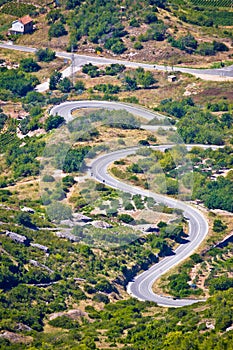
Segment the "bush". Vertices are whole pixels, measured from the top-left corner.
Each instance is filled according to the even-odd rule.
[[[56,55],[57,54],[53,51],[47,48],[45,49],[40,49],[36,51],[36,56],[38,61],[49,62],[55,59]]]
[[[3,89],[5,94],[7,90],[13,93],[14,97],[22,97],[26,95],[29,91],[33,90],[35,86],[39,83],[38,79],[36,77],[29,74],[26,74],[20,70],[16,69],[9,70],[5,68],[0,69],[0,84],[2,91]],[[9,95],[10,97],[10,92]]]
[[[120,64],[112,64],[108,66],[105,69],[105,74],[107,75],[111,75],[113,76],[124,71],[126,67],[124,65]]]
[[[16,218],[16,222],[21,225],[23,225],[27,227],[31,227],[32,225],[31,218],[29,214],[24,212],[21,212],[17,214]]]
[[[27,104],[34,104],[43,103],[45,100],[45,96],[40,93],[36,91],[30,91],[30,93],[29,91],[24,99],[24,102]]]
[[[98,302],[103,302],[104,304],[108,304],[110,301],[108,297],[109,296],[107,296],[103,294],[97,294],[93,297],[93,301]]]
[[[103,92],[109,94],[116,94],[120,91],[120,87],[116,85],[108,84],[97,84],[99,85],[95,85],[94,88],[95,90]]]
[[[72,84],[69,78],[65,77],[66,78],[63,78],[60,82],[58,86],[58,89],[64,93],[69,93],[71,91],[72,85]]]
[[[49,86],[50,90],[56,90],[58,87],[59,83],[60,83],[62,78],[62,74],[59,72],[55,71],[51,74],[50,79]]]
[[[82,71],[84,74],[88,74],[90,77],[95,78],[93,77],[98,77],[100,74],[100,72],[97,66],[95,66],[91,63],[87,64],[86,64],[82,67]]]
[[[33,13],[36,9],[36,7],[30,4],[23,3],[9,2],[2,6],[1,11],[1,12],[9,15],[18,17],[22,17],[31,13],[32,11]]]
[[[84,159],[90,149],[90,147],[86,146],[82,147],[79,147],[75,149],[71,149],[67,152],[65,160],[63,164],[63,171],[68,173],[80,171],[85,164]]]
[[[37,72],[41,67],[31,58],[25,58],[20,61],[20,69],[26,72]]]
[[[117,54],[121,54],[127,50],[127,49],[123,43],[123,42],[119,40],[120,41],[118,41],[114,44],[111,46],[111,51],[112,49],[113,53]]]
[[[55,180],[55,178],[51,175],[44,175],[42,179],[43,182],[54,182]]]
[[[228,226],[224,224],[220,219],[216,219],[215,221],[214,219],[213,231],[216,232],[220,232],[224,231],[227,227]]]
[[[139,41],[135,42],[133,47],[135,48],[133,49],[139,50],[143,49],[143,45],[139,42],[137,42]]]
[[[7,121],[7,117],[8,118],[6,114],[2,113],[0,113],[0,130],[3,129],[4,126],[6,121]]]
[[[130,202],[129,202],[125,204],[124,208],[125,210],[129,210],[130,211],[135,209],[132,203]]]
[[[199,54],[203,56],[208,56],[215,55],[215,52],[214,47],[212,43],[207,43],[207,42],[205,43],[201,43],[196,51]]]
[[[144,146],[149,146],[150,145],[148,141],[146,140],[139,140],[138,144]]]
[[[151,12],[149,12],[145,14],[144,21],[146,24],[154,23],[158,21],[158,20],[157,16],[153,13]]]
[[[52,24],[50,28],[48,33],[49,35],[49,37],[60,37],[68,34],[64,26],[61,22],[57,22],[53,24]]]
[[[128,214],[122,214],[118,216],[119,220],[125,223],[130,224],[128,223],[132,223],[134,222],[134,218]]]
[[[79,325],[77,321],[72,320],[70,317],[64,315],[62,316],[56,317],[56,318],[51,320],[48,322],[51,326],[56,327],[67,329],[68,329],[78,328]]]
[[[85,85],[83,81],[79,80],[75,83],[74,89],[75,88],[76,91],[84,91],[85,89]]]
[[[58,127],[65,122],[65,119],[63,117],[56,115],[54,116],[52,115],[48,117],[45,123],[45,130],[48,131]]]
[[[233,288],[233,279],[225,276],[222,276],[215,278],[210,281],[210,287],[209,285],[210,294],[214,294],[217,291],[222,291],[226,290],[230,288]]]
[[[114,289],[110,283],[106,280],[102,280],[96,283],[98,284],[95,285],[95,289],[98,291],[108,293],[110,293],[114,291]]]
[[[72,216],[72,212],[71,208],[67,205],[66,205],[62,203],[57,202],[50,204],[47,208],[47,213],[49,217],[49,219],[56,222],[60,222],[61,220],[70,219]]]

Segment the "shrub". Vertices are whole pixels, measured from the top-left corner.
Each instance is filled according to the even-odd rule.
[[[3,113],[0,113],[0,130],[3,129],[4,126],[6,121],[7,121],[7,115]]]
[[[220,219],[216,219],[215,221],[214,219],[214,223],[213,228],[214,232],[220,232],[224,231],[227,227],[228,226],[224,224]]]
[[[48,322],[51,326],[56,327],[67,329],[71,329],[76,328],[79,326],[78,322],[73,320],[69,317],[65,315],[57,317],[56,318],[51,320]]]
[[[54,116],[49,116],[46,121],[45,124],[45,130],[47,131],[51,130],[55,128],[57,128],[65,121],[63,117],[56,115]]]
[[[57,22],[57,23],[52,24],[50,28],[48,33],[49,35],[49,37],[60,37],[68,34],[67,33],[67,32],[64,26],[61,22]]]
[[[55,59],[56,53],[50,49],[46,48],[47,49],[40,49],[36,51],[36,56],[38,61],[50,62],[51,61]]]
[[[208,56],[215,55],[215,52],[214,47],[212,43],[207,43],[207,42],[205,43],[201,43],[196,51],[199,54],[203,56]]]
[[[143,45],[138,41],[136,42],[135,42],[133,47],[135,48],[133,49],[139,50],[143,49]]]
[[[69,206],[62,203],[57,202],[53,202],[55,203],[50,204],[47,209],[47,213],[51,221],[60,222],[61,220],[70,219],[72,216],[72,211],[70,207]]]
[[[96,294],[93,298],[93,301],[98,302],[103,302],[104,304],[108,304],[110,301],[108,297],[108,296],[98,293],[100,294]]]
[[[20,61],[20,69],[26,72],[37,72],[41,67],[31,58],[25,58]]]
[[[124,209],[126,210],[130,210],[128,211],[133,210],[135,209],[132,203],[130,202],[129,202],[125,204]]]
[[[42,181],[47,182],[54,182],[55,180],[55,178],[51,175],[47,175],[47,174],[43,176]]]
[[[76,91],[84,91],[85,89],[85,85],[83,81],[79,80],[75,83],[74,89],[75,88]]]
[[[119,220],[123,222],[128,224],[134,222],[134,219],[131,215],[127,214],[122,214],[118,216]]]
[[[106,280],[100,280],[95,286],[95,288],[96,290],[101,292],[110,293],[114,291],[114,289],[110,283]]]
[[[49,86],[50,90],[55,90],[57,89],[60,82],[61,82],[62,74],[59,72],[55,71],[51,74],[50,79]]]
[[[1,8],[1,12],[12,16],[21,17],[27,15],[36,10],[36,7],[33,5],[29,4],[12,2],[8,2]]]
[[[71,91],[72,85],[72,84],[69,78],[65,77],[66,78],[63,78],[60,82],[58,86],[58,89],[64,93],[66,93],[67,91],[67,93]]]

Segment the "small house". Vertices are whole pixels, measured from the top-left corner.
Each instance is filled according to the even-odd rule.
[[[168,75],[167,79],[168,79],[169,82],[175,82],[177,78],[175,75]]]
[[[25,16],[16,20],[12,22],[12,26],[9,30],[9,34],[24,34],[31,33],[33,30],[33,22],[32,18],[28,15]]]

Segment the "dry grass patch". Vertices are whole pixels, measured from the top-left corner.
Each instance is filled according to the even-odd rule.
[[[30,177],[25,180],[22,180],[18,182],[13,186],[8,186],[7,189],[8,189],[15,194],[18,202],[20,203],[20,202],[28,199],[32,200],[36,200],[40,199],[39,184],[39,179],[37,178]]]
[[[65,63],[63,59],[59,58],[57,58],[49,63],[45,62],[38,62],[41,68],[38,72],[32,73],[30,73],[34,75],[42,82],[48,78],[49,78],[52,73],[57,70],[58,71],[64,69],[69,66],[69,62]],[[11,50],[5,49],[1,49],[0,56],[0,58],[5,60],[9,65],[14,63],[18,63],[23,59],[28,58],[32,58],[36,60],[36,56],[34,54],[25,52]]]

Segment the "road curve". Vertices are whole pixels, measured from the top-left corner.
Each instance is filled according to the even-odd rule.
[[[173,208],[181,209],[188,220],[189,227],[188,242],[179,246],[175,251],[175,255],[166,257],[152,266],[146,271],[135,277],[133,281],[128,284],[127,290],[130,295],[140,300],[147,301],[153,301],[162,306],[171,307],[180,307],[193,304],[202,300],[190,299],[175,299],[155,294],[152,289],[153,283],[161,276],[173,267],[178,264],[192,254],[205,238],[208,232],[208,224],[203,214],[195,208],[181,201],[161,195],[150,192],[122,182],[111,176],[108,172],[108,167],[114,161],[135,153],[138,147],[134,147],[126,149],[119,150],[100,156],[91,162],[91,171],[93,178],[100,182],[105,182],[108,186],[133,194],[140,194],[143,196],[148,196],[153,197],[156,201]],[[143,108],[121,103],[100,101],[75,101],[73,102],[66,102],[54,107],[50,110],[50,114],[58,114],[64,117],[68,121],[73,120],[72,111],[79,108],[91,108],[124,109],[128,111],[144,118],[150,120],[156,115],[155,113]],[[162,151],[175,145],[154,146],[154,148]],[[196,145],[205,148],[211,147],[215,150],[219,146]],[[187,148],[193,148],[195,145],[186,145]],[[164,118],[160,114],[159,118]]]
[[[184,216],[188,219],[189,227],[188,243],[180,245],[175,251],[175,255],[166,257],[151,267],[146,271],[137,276],[134,281],[129,283],[127,287],[127,290],[130,295],[144,301],[147,300],[156,302],[158,305],[170,307],[179,307],[192,304],[201,300],[187,299],[174,299],[158,295],[153,292],[152,287],[153,283],[162,275],[189,256],[191,255],[204,239],[208,232],[208,225],[202,213],[196,209],[178,200],[157,194],[121,182],[112,177],[108,172],[108,168],[110,164],[115,161],[135,153],[138,147],[135,147],[130,149],[117,151],[101,156],[93,161],[91,165],[91,171],[95,179],[100,182],[104,181],[106,185],[132,194],[139,194],[143,196],[148,196],[153,197],[156,201],[173,208],[175,208],[183,210]],[[163,150],[174,146],[170,145],[166,145],[164,146],[156,146],[153,148],[164,151]]]
[[[169,66],[154,64],[145,63],[126,60],[115,59],[96,56],[73,54],[73,68],[69,67],[64,70],[63,77],[69,76],[74,72],[80,70],[82,65],[89,63],[102,65],[106,65],[116,63],[123,64],[127,67],[136,68],[141,67],[145,69],[173,72],[176,71],[176,72],[187,73],[203,79],[207,78],[207,80],[216,80],[217,77],[232,79],[233,77],[233,65],[228,67],[203,69],[174,66]],[[34,53],[38,50],[32,47],[28,47],[21,45],[17,45],[6,43],[0,43],[0,48]],[[72,53],[58,51],[56,54],[57,57],[70,60],[72,59]],[[46,91],[48,88],[48,82],[44,82],[40,88],[39,86],[38,91]]]

